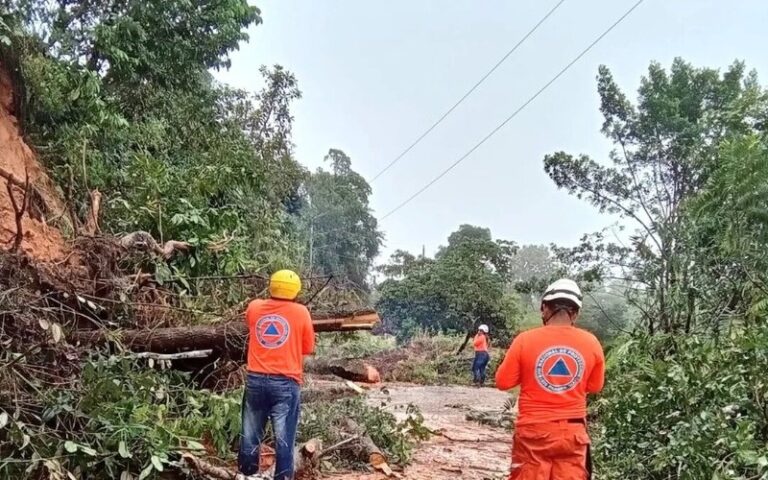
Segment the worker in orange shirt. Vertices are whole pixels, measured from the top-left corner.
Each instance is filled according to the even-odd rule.
[[[523,332],[515,338],[496,374],[496,384],[499,389],[507,390],[520,385],[519,410],[513,442],[511,480],[582,480],[591,478],[590,442],[586,424],[586,394],[600,392],[604,383],[604,355],[600,342],[590,333],[574,326],[582,306],[582,296],[578,285],[573,280],[561,279],[549,286],[542,297],[541,308],[543,326]]]
[[[478,327],[478,330],[473,340],[473,343],[475,355],[472,367],[473,377],[473,383],[477,386],[483,386],[486,379],[486,369],[490,360],[489,347],[489,337],[488,339],[489,327],[483,324]]]
[[[297,274],[289,270],[281,270],[271,276],[269,286],[270,299],[264,300],[254,300],[248,305],[245,317],[249,332],[247,363],[247,376],[242,408],[242,431],[238,462],[241,479],[256,478],[259,466],[259,455],[267,420],[271,419],[275,439],[276,461],[274,480],[292,480],[294,476],[294,449],[300,410],[300,387],[303,381],[303,356],[313,354],[315,343],[313,325],[307,308],[295,301],[301,289],[301,282]]]

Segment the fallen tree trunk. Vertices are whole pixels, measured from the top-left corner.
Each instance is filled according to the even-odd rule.
[[[365,394],[366,390],[348,380],[343,386],[334,386],[323,388],[306,388],[301,391],[301,402],[304,404],[319,402],[331,402],[343,398],[347,398]]]
[[[365,383],[378,383],[381,381],[379,372],[376,368],[360,360],[331,359],[319,358],[309,358],[305,361],[304,368],[307,373],[322,374],[331,374],[342,378],[348,380]]]
[[[246,343],[248,330],[244,322],[236,321],[209,325],[162,328],[151,330],[144,329],[130,330],[99,330],[75,332],[71,338],[72,342],[84,345],[101,345],[114,341],[118,341],[129,350],[137,352],[147,351],[157,353],[176,353],[193,350],[213,350],[216,356],[225,355],[236,360],[245,359]],[[338,332],[364,330],[371,330],[380,319],[375,311],[368,310],[343,317],[325,318],[313,318],[313,325],[316,332]]]

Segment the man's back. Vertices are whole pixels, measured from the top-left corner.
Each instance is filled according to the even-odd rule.
[[[250,372],[274,375],[282,375],[295,380],[301,384],[303,380],[303,356],[313,353],[314,347],[314,333],[310,315],[306,307],[295,302],[275,299],[255,300],[250,303],[246,311],[246,323],[249,329],[248,368]]]
[[[582,418],[586,417],[586,395],[602,389],[604,378],[604,356],[599,342],[590,332],[571,326],[544,326],[524,332],[515,338],[505,359],[496,374],[497,387],[507,389],[520,385],[518,425]]]

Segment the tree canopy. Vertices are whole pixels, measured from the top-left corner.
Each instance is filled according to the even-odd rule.
[[[377,307],[381,312],[386,330],[405,338],[419,330],[435,332],[466,333],[482,323],[490,324],[494,335],[507,336],[514,330],[520,314],[520,308],[516,296],[507,294],[505,287],[510,269],[510,262],[516,250],[515,243],[503,240],[494,240],[489,229],[464,224],[449,236],[447,245],[440,247],[434,258],[418,257],[402,251],[395,252],[390,262],[379,269],[387,278],[379,286]]]
[[[306,242],[305,261],[309,272],[321,275],[332,275],[346,280],[358,288],[367,289],[367,277],[379,252],[384,237],[378,228],[378,223],[369,206],[371,188],[364,178],[351,168],[351,160],[342,150],[330,149],[324,160],[330,164],[330,170],[319,169],[307,177],[303,187],[302,196],[303,205],[298,216],[303,238]]]
[[[585,155],[574,156],[560,151],[544,158],[545,169],[556,185],[589,202],[603,212],[616,213],[633,222],[638,227],[628,246],[609,245],[600,236],[586,239],[584,243],[572,251],[572,258],[583,264],[592,263],[603,275],[618,271],[637,286],[639,294],[630,297],[638,308],[642,309],[648,331],[691,331],[697,321],[697,312],[708,303],[708,294],[699,282],[706,273],[695,268],[699,253],[696,239],[686,234],[689,218],[686,205],[701,192],[723,165],[723,143],[734,137],[755,134],[765,128],[767,98],[754,73],[747,73],[743,64],[737,62],[723,73],[707,68],[697,68],[677,58],[668,72],[657,63],[652,63],[638,90],[638,100],[634,105],[616,84],[609,69],[601,66],[598,77],[598,90],[603,118],[602,132],[616,147],[610,154],[607,162],[599,162]]]

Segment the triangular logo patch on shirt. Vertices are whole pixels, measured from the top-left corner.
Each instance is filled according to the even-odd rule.
[[[264,332],[264,335],[275,336],[279,336],[280,334],[277,328],[274,323],[270,323]]]
[[[561,356],[556,362],[549,371],[547,375],[554,376],[561,376],[570,377],[571,373],[568,367]]]

